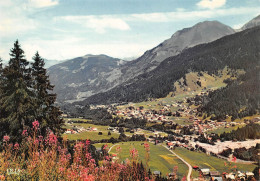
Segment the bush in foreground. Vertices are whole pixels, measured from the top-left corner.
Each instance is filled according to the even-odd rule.
[[[9,142],[10,136],[4,136],[2,147],[2,151],[0,154],[0,180],[150,180],[148,173],[142,164],[138,163],[136,158],[137,154],[134,149],[130,152],[131,160],[127,161],[124,163],[120,163],[120,161],[112,161],[112,157],[109,155],[104,155],[104,159],[96,163],[88,149],[90,145],[90,141],[82,142],[76,142],[74,146],[73,153],[69,153],[66,139],[59,141],[56,135],[50,131],[45,138],[38,134],[39,125],[38,121],[34,121],[32,130],[24,130],[22,134],[23,140],[20,145],[17,143],[13,144]],[[107,149],[105,145],[104,149]]]

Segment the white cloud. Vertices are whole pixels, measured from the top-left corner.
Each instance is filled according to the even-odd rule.
[[[64,20],[68,22],[73,22],[95,30],[96,32],[101,33],[106,32],[106,29],[129,30],[130,28],[127,22],[139,22],[143,21],[150,22],[181,22],[189,20],[194,20],[204,18],[202,19],[235,15],[244,15],[249,13],[247,12],[254,13],[259,13],[260,7],[240,7],[238,8],[216,9],[207,10],[189,11],[185,11],[185,9],[177,9],[177,11],[173,12],[150,13],[134,14],[109,15],[95,16],[94,15],[90,16],[70,16],[56,17],[55,20],[57,21]]]
[[[182,22],[188,20],[192,20],[204,18],[209,18],[238,15],[248,14],[249,12],[253,14],[254,13],[259,13],[260,9],[260,7],[253,7],[255,8],[249,7],[241,7],[239,8],[218,9],[207,10],[191,11],[183,11],[179,12],[179,11],[175,12],[157,13],[155,13],[133,14],[127,17],[123,17],[128,21],[137,21],[158,22]]]
[[[13,37],[14,39],[20,37],[23,33],[27,33],[38,28],[41,23],[34,18],[30,18],[30,13],[34,11],[35,8],[43,8],[53,6],[58,4],[58,0],[3,0],[5,1],[0,1],[0,17],[1,21],[0,28],[0,39],[2,38]]]
[[[41,8],[53,6],[58,5],[59,1],[58,3],[58,0],[28,0],[28,2],[29,6],[37,8]]]
[[[50,60],[62,60],[69,59],[88,54],[105,54],[113,57],[122,58],[127,55],[136,56],[136,57],[142,55],[146,50],[150,49],[158,44],[160,42],[154,41],[148,43],[138,42],[134,43],[115,41],[117,40],[112,40],[108,42],[100,43],[96,43],[86,44],[86,40],[82,38],[75,38],[66,38],[58,40],[46,40],[32,39],[25,41],[20,42],[25,53],[27,59],[30,60],[34,55],[36,51],[39,51],[39,54],[43,57]]]
[[[27,32],[33,29],[35,29],[37,23],[32,19],[27,18],[26,13],[27,13],[25,4],[23,2],[17,1],[11,1],[7,0],[9,1],[1,1],[0,4],[0,17],[1,21],[0,28],[0,38],[3,37],[7,38],[5,37],[15,36],[17,39],[17,35],[23,33],[23,32]]]
[[[62,19],[68,21],[80,24],[86,27],[94,30],[98,33],[105,33],[106,31],[106,29],[112,29],[125,31],[123,30],[129,30],[130,28],[128,24],[124,21],[118,17],[113,17],[109,15],[107,16],[66,16],[58,18],[55,19],[57,20]]]
[[[197,3],[197,7],[198,6],[202,8],[206,8],[213,9],[221,7],[225,5],[226,4],[226,0],[201,0],[201,1]]]

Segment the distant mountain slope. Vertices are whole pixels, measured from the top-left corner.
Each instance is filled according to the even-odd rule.
[[[95,56],[91,55],[70,60],[60,64],[50,67],[49,72],[51,81],[55,86],[55,91],[58,95],[57,99],[60,102],[70,102],[83,100],[83,99],[98,93],[107,91],[142,74],[150,71],[154,69],[165,59],[180,53],[185,49],[196,45],[213,41],[227,35],[234,33],[233,29],[216,21],[206,21],[197,24],[192,27],[178,31],[170,38],[151,50],[144,53],[144,55],[137,59],[126,63],[106,56]]]
[[[171,38],[165,41],[156,47],[152,49],[147,51],[139,58],[133,61],[129,62],[122,67],[123,77],[120,79],[128,80],[139,75],[143,73],[148,72],[154,69],[164,60],[169,57],[176,55],[180,53],[185,49],[196,45],[210,42],[235,32],[232,28],[221,23],[217,21],[204,21],[193,26],[189,28],[185,28],[173,34]]]
[[[165,97],[168,93],[174,89],[174,82],[185,76],[185,74],[191,71],[197,72],[202,71],[206,71],[210,74],[213,74],[227,66],[232,69],[243,69],[247,72],[259,66],[260,54],[260,27],[249,29],[235,34],[224,37],[211,43],[199,45],[184,51],[180,54],[169,58],[163,61],[157,68],[150,72],[140,75],[133,80],[127,82],[107,92],[95,95],[94,95],[79,104],[105,104],[115,102],[127,102],[132,101],[136,102],[145,100],[152,97]]]
[[[260,15],[259,15],[244,25],[241,29],[244,30],[246,29],[255,27],[260,25]]]
[[[112,87],[108,85],[114,80],[114,74],[122,74],[117,69],[125,63],[125,61],[104,55],[88,55],[76,58],[53,66],[48,69],[48,74],[49,72],[51,82],[56,86],[54,90],[58,96],[58,101],[60,102],[68,100],[72,101],[75,100],[81,100],[96,93],[102,92],[103,89],[100,89],[100,87],[105,88],[107,87],[105,86]]]

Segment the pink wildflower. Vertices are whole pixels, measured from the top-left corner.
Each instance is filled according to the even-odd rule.
[[[146,151],[150,151],[150,145],[148,143],[144,143],[144,146]]]
[[[106,143],[103,148],[105,151],[107,149],[108,145]]]
[[[14,146],[14,149],[17,150],[19,149],[19,144],[17,142]]]
[[[119,145],[116,149],[116,152],[121,152],[121,147]]]
[[[35,139],[34,142],[35,145],[38,145],[39,144],[39,140],[37,139]]]
[[[105,160],[108,160],[109,162],[110,158],[109,156],[105,156]]]
[[[187,180],[185,175],[184,177],[183,175],[182,181],[186,181]]]
[[[138,156],[138,149],[137,151],[134,147],[131,151],[130,149],[130,156],[133,158],[131,159],[136,159]]]
[[[90,153],[86,153],[85,158],[86,156],[86,160],[88,160],[92,159],[92,157]]]
[[[8,142],[10,139],[10,137],[6,135],[6,136],[3,137],[3,141],[6,142]]]
[[[74,147],[76,149],[82,149],[84,147],[84,143],[80,141],[81,142],[76,143]]]
[[[27,136],[28,134],[27,130],[23,130],[22,135],[23,136]]]
[[[40,135],[38,138],[39,138],[39,141],[43,141],[43,136]]]
[[[65,169],[62,167],[60,167],[59,170],[59,172],[64,172]]]
[[[86,146],[90,145],[90,140],[87,139],[86,142]]]
[[[39,125],[39,123],[36,119],[32,124],[33,124],[33,128],[36,129],[38,129]]]
[[[56,144],[58,140],[56,135],[55,135],[52,133],[50,133],[48,137],[48,140],[46,141],[48,141],[50,145]]]

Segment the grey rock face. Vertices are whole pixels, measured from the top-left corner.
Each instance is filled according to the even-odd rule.
[[[241,29],[244,30],[246,29],[255,27],[260,25],[260,15],[256,17],[244,25]]]

